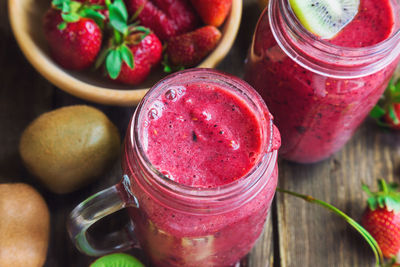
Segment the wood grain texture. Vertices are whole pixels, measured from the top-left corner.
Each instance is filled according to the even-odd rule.
[[[280,187],[290,190],[305,193],[333,204],[355,219],[359,221],[366,206],[366,197],[361,189],[361,183],[364,182],[376,188],[376,178],[384,177],[391,182],[400,162],[398,133],[388,132],[378,128],[373,122],[367,120],[350,141],[341,151],[326,161],[317,164],[303,165],[280,161]],[[322,208],[292,197],[278,193],[278,213],[279,247],[282,267],[307,266],[374,266],[374,260],[372,252],[358,233],[336,215],[326,211]]]
[[[43,112],[62,106],[76,104],[87,104],[101,108],[118,127],[122,138],[135,107],[112,107],[92,104],[73,97],[55,88],[38,74],[23,57],[11,33],[8,23],[6,1],[0,1],[0,81],[0,183],[9,182],[26,182],[38,189],[45,198],[51,213],[51,236],[46,267],[83,267],[88,266],[94,259],[83,255],[74,248],[67,235],[65,221],[72,208],[89,196],[116,183],[120,179],[121,173],[119,161],[106,173],[92,184],[74,193],[63,195],[52,194],[43,187],[24,169],[18,154],[18,144],[20,135],[29,122]],[[242,262],[243,266],[261,267],[272,266],[292,267],[315,266],[363,266],[374,266],[373,254],[360,236],[341,219],[321,208],[289,196],[278,193],[274,202],[270,218],[266,225],[266,229],[249,256]],[[333,204],[358,220],[364,210],[366,197],[360,189],[361,181],[376,187],[376,178],[383,177],[391,181],[399,181],[400,153],[400,139],[397,133],[379,129],[372,121],[367,120],[347,145],[338,153],[324,162],[310,165],[301,165],[283,161],[279,161],[281,187],[317,197]],[[260,11],[256,0],[244,0],[243,21],[233,48],[225,60],[220,64],[219,69],[242,77],[246,54]],[[125,214],[121,213],[96,226],[94,232],[96,236],[117,229]],[[131,252],[145,260],[139,250]]]

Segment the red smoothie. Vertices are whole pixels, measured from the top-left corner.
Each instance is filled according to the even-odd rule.
[[[174,82],[161,84],[157,90],[161,92],[140,107],[145,114],[142,119],[138,118],[138,134],[145,158],[162,177],[163,186],[155,190],[158,184],[146,185],[138,171],[142,168],[133,155],[135,148],[131,141],[126,142],[125,152],[127,160],[123,164],[126,173],[131,174],[132,192],[138,199],[140,209],[134,208],[129,210],[135,225],[135,233],[154,266],[231,266],[248,253],[262,231],[277,183],[277,174],[276,151],[280,144],[279,133],[273,125],[269,113],[261,99],[250,86],[236,78],[208,70],[189,70],[181,76],[177,75]],[[179,189],[175,191],[167,190],[168,185]],[[195,78],[200,74],[207,79]],[[256,100],[257,105],[250,104]],[[181,194],[184,188],[186,194]]]
[[[361,0],[359,12],[355,18],[331,40],[321,40],[296,26],[296,20],[292,25],[283,23],[283,17],[294,16],[289,8],[283,13],[276,12],[277,6],[286,6],[286,0],[271,0],[270,21],[268,17],[268,10],[264,11],[257,25],[246,67],[245,79],[261,94],[275,118],[275,122],[282,135],[282,147],[279,155],[289,160],[306,163],[319,161],[328,157],[341,148],[350,138],[384,91],[398,61],[399,48],[396,42],[382,44],[382,49],[373,54],[374,45],[393,38],[397,29],[398,5],[394,6],[390,0]],[[287,34],[291,28],[293,34]],[[385,50],[393,52],[386,54]]]

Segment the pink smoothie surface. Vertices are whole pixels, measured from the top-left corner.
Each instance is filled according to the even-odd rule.
[[[147,155],[154,166],[172,180],[185,185],[197,187],[214,187],[232,182],[244,176],[253,166],[255,160],[261,152],[260,122],[255,116],[253,111],[239,98],[233,94],[215,85],[209,85],[194,83],[181,90],[169,91],[159,99],[164,105],[161,115],[155,119],[150,120],[147,130],[148,144]]]
[[[318,74],[304,68],[295,62],[282,51],[276,42],[269,25],[267,12],[264,12],[257,26],[253,46],[246,69],[245,79],[260,93],[274,117],[282,136],[282,146],[280,150],[280,156],[293,161],[306,163],[319,161],[328,157],[342,147],[350,138],[384,91],[397,63],[398,59],[379,71],[370,75],[359,78],[345,79],[333,78]],[[336,36],[327,42],[344,47],[363,47],[376,44],[386,39],[393,33],[394,23],[393,9],[389,0],[361,0],[359,12],[355,18]],[[321,64],[325,59],[321,58]]]

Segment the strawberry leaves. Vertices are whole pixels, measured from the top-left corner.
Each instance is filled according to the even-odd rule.
[[[115,0],[114,2],[109,4],[108,6],[110,21],[111,26],[116,30],[123,34],[126,34],[128,29],[128,24],[127,26],[128,20],[128,13],[124,3],[122,0]]]
[[[131,50],[128,45],[134,45],[141,42],[150,32],[148,28],[141,26],[136,26],[136,23],[128,25],[128,13],[123,0],[116,0],[112,2],[109,0],[105,0],[109,14],[109,18],[111,29],[113,32],[113,36],[108,47],[103,50],[98,59],[95,66],[98,67],[105,61],[105,68],[110,78],[115,79],[119,76],[123,62],[125,62],[132,70],[135,66],[134,57]]]
[[[99,5],[92,5],[88,3],[83,4],[79,2],[68,0],[53,0],[52,3],[53,8],[57,9],[61,11],[61,17],[63,18],[63,22],[58,25],[58,29],[62,30],[66,28],[67,23],[71,23],[76,22],[81,18],[89,18],[94,20],[98,24],[100,28],[104,27],[105,16],[98,12],[106,7]]]
[[[400,128],[400,120],[398,112],[396,112],[396,105],[400,105],[400,79],[396,81],[393,78],[389,83],[384,93],[376,106],[370,111],[370,116],[377,121],[378,125],[385,127],[394,128]]]
[[[369,208],[373,211],[379,208],[385,208],[389,211],[393,211],[396,213],[400,212],[400,192],[398,192],[398,184],[392,183],[387,184],[384,179],[378,179],[379,192],[371,192],[368,186],[364,184],[362,185],[362,189],[366,192],[369,197],[367,201]]]

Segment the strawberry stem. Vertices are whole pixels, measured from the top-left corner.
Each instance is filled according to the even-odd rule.
[[[367,230],[366,230],[358,223],[353,219],[339,209],[328,203],[308,195],[305,195],[280,188],[276,188],[278,192],[285,193],[302,199],[308,202],[317,204],[328,209],[346,220],[349,224],[361,234],[370,246],[373,251],[376,261],[376,266],[383,266],[383,255],[381,250],[378,244],[374,238],[370,234]]]

